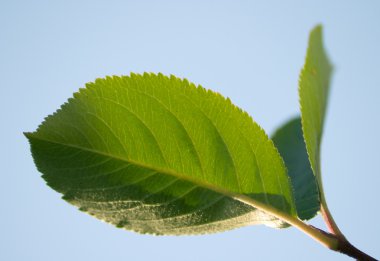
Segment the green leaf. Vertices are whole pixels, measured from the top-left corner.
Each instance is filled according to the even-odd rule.
[[[272,137],[274,143],[282,157],[288,170],[288,174],[290,177],[294,192],[295,201],[298,215],[300,219],[305,220],[311,219],[316,215],[320,208],[319,193],[317,184],[311,168],[303,137],[301,119],[298,117],[287,122],[279,128],[276,131]]]
[[[309,43],[306,57],[306,61],[300,75],[299,88],[299,95],[303,133],[311,166],[319,184],[321,187],[320,153],[321,141],[329,91],[330,80],[332,72],[332,66],[329,61],[322,42],[322,26],[317,26],[310,32]]]
[[[258,125],[244,112],[218,94],[177,78],[151,74],[138,75],[133,74],[129,77],[107,77],[88,84],[55,113],[47,118],[34,133],[26,133],[36,165],[49,186],[63,194],[63,198],[80,209],[100,219],[120,227],[142,233],[167,234],[194,234],[218,232],[246,225],[259,223],[277,227],[285,226],[284,222],[274,217],[273,213],[296,218],[295,204],[289,179],[283,162],[272,142]],[[259,206],[259,210],[252,205]]]

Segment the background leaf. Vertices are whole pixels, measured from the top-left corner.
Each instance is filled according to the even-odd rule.
[[[300,75],[299,86],[299,97],[303,132],[307,150],[312,169],[317,178],[320,187],[321,185],[322,187],[320,165],[320,151],[323,128],[328,98],[330,81],[332,71],[332,67],[325,52],[322,41],[322,26],[319,25],[312,30],[310,34],[305,63]]]
[[[35,162],[49,186],[63,194],[67,201],[94,216],[117,226],[143,233],[166,234],[184,234],[211,233],[250,224],[261,223],[281,228],[284,223],[235,199],[236,195],[245,195],[292,216],[296,216],[291,186],[281,157],[262,129],[246,114],[220,95],[177,78],[151,74],[133,75],[129,77],[109,77],[90,83],[65,104],[53,115],[48,117],[36,132],[27,134]]]
[[[290,177],[294,192],[295,201],[298,215],[300,219],[305,220],[310,219],[316,215],[320,208],[318,186],[316,182],[316,178],[313,174],[308,157],[303,137],[301,119],[298,117],[288,121],[276,130],[272,137],[274,143],[282,157],[288,170],[288,174]]]

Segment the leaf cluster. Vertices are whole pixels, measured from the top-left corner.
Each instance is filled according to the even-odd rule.
[[[247,225],[262,224],[278,228],[293,225],[330,247],[339,249],[337,242],[302,221],[312,218],[321,210],[331,221],[323,193],[320,163],[320,148],[332,69],[322,43],[322,27],[318,26],[311,31],[305,64],[300,75],[299,88],[300,116],[290,120],[278,129],[270,139],[264,131],[249,115],[221,95],[174,76],[167,77],[161,74],[150,74],[106,77],[87,84],[52,115],[48,116],[35,132],[25,134],[29,141],[36,166],[49,186],[63,195],[64,199],[81,210],[118,227],[142,233],[161,235],[201,234],[219,232]]]

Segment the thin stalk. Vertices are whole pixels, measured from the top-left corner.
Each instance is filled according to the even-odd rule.
[[[295,227],[315,240],[324,246],[330,249],[334,250],[338,249],[339,241],[335,236],[324,231],[316,228],[313,226],[309,225],[297,218],[280,211],[272,207],[255,200],[247,196],[241,195],[235,195],[234,198],[240,201],[253,207],[263,211],[274,216],[279,219]]]
[[[321,204],[320,205],[320,211],[323,219],[330,233],[329,234],[336,238],[338,242],[337,248],[333,250],[347,255],[358,260],[378,261],[376,259],[363,252],[351,244],[346,238],[339,228],[334,219],[328,207],[324,192],[321,177],[319,184],[318,182],[319,187]]]
[[[321,196],[321,202],[320,211],[323,218],[330,233],[331,233],[343,239],[345,239],[345,237],[337,225],[328,207],[324,196]]]
[[[295,227],[321,244],[326,247],[332,250],[345,254],[358,260],[373,261],[378,261],[372,257],[358,249],[349,242],[339,230],[329,211],[327,212],[331,222],[328,226],[336,232],[339,232],[339,235],[334,233],[330,233],[315,227],[307,224],[299,219],[289,215],[274,208],[243,195],[235,195],[234,198],[244,203],[252,206],[256,208],[274,216]]]
[[[337,225],[327,205],[327,203],[324,192],[321,178],[320,177],[320,182],[318,182],[320,194],[320,202],[321,200],[320,207],[320,211],[324,221],[330,233],[331,233],[343,239],[345,239],[345,237]]]

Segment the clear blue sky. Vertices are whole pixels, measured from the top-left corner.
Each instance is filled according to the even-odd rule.
[[[379,191],[380,129],[380,2],[375,1],[136,1],[12,1],[1,0],[0,5],[0,76],[1,100],[0,157],[1,161],[0,218],[0,260],[187,260],[349,260],[345,256],[329,251],[294,228],[276,230],[263,226],[247,227],[219,234],[200,236],[174,237],[157,237],[140,235],[115,228],[80,212],[62,200],[59,194],[47,187],[34,166],[27,141],[22,135],[22,131],[33,131],[45,116],[53,112],[80,87],[98,77],[148,71],[176,75],[220,92],[252,115],[254,119],[271,134],[280,123],[298,113],[297,82],[300,68],[303,64],[309,30],[318,23],[324,24],[327,49],[335,66],[335,71],[323,141],[322,164],[326,195],[332,212],[344,233],[354,244],[380,259]],[[317,217],[313,224],[324,227]]]

